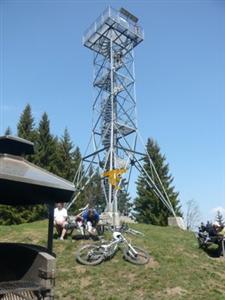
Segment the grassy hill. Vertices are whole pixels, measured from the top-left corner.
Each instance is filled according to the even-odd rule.
[[[151,226],[149,225],[137,224],[132,227],[145,233],[145,237],[129,236],[133,244],[148,250],[151,255],[151,259],[148,265],[142,266],[133,265],[123,260],[122,256],[122,252],[118,252],[113,259],[95,267],[91,267],[80,265],[76,262],[74,254],[79,246],[87,241],[69,239],[64,241],[54,240],[54,251],[57,256],[57,273],[55,293],[57,299],[82,299],[87,300],[91,299],[124,300],[159,299],[166,300],[173,299],[177,300],[182,299],[225,299],[225,259],[221,258],[214,258],[199,249],[193,233],[183,231],[175,228]],[[0,241],[14,241],[30,243],[37,243],[45,246],[47,237],[47,222],[43,221],[29,224],[6,226],[0,226]]]

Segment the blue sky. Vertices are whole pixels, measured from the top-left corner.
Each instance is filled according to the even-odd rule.
[[[27,103],[31,104],[36,124],[45,110],[48,113],[53,134],[60,136],[67,127],[75,144],[83,151],[89,139],[91,127],[91,106],[93,98],[92,79],[92,52],[81,45],[82,34],[109,4],[118,9],[123,6],[138,16],[145,33],[145,39],[135,50],[136,87],[139,129],[145,140],[150,136],[157,140],[169,163],[176,190],[180,192],[180,199],[183,206],[187,200],[194,199],[199,203],[202,219],[213,218],[212,209],[219,207],[225,208],[225,46],[225,1],[112,1],[19,1],[1,0],[0,5],[1,12],[0,97],[0,134],[3,134],[8,125],[15,131],[19,116]]]

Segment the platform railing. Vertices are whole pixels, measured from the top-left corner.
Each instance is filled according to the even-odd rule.
[[[142,27],[130,21],[118,11],[110,7],[108,7],[96,20],[96,21],[92,23],[89,27],[84,33],[82,40],[82,41],[84,45],[86,41],[88,41],[91,36],[103,25],[108,18],[110,18],[115,21],[119,24],[126,28],[131,32],[138,36],[139,38],[144,39],[144,33]]]

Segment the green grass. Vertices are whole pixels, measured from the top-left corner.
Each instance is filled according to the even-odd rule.
[[[104,262],[100,265],[95,267],[91,267],[80,265],[75,261],[75,253],[78,248],[88,241],[80,241],[68,239],[64,241],[54,240],[54,251],[57,256],[57,261],[56,284],[55,291],[56,299],[79,299],[84,300],[95,299],[99,300],[103,299],[112,300],[160,299],[164,300],[195,299],[212,299],[214,300],[225,299],[225,290],[224,286],[225,278],[225,259],[221,258],[213,258],[209,256],[203,251],[199,249],[193,233],[183,231],[175,228],[154,226],[139,224],[131,226],[143,232],[146,237],[128,236],[133,244],[149,251],[151,259],[148,265],[142,266],[137,266],[123,260],[121,252],[118,252],[112,260]],[[47,222],[43,221],[29,224],[6,226],[0,226],[0,233],[1,241],[12,241],[34,243],[45,245],[47,238]]]

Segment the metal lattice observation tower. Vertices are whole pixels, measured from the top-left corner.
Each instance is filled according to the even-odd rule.
[[[149,155],[146,150],[143,142],[138,131],[136,108],[134,58],[133,49],[144,40],[144,34],[142,29],[138,22],[138,18],[122,8],[118,11],[108,7],[88,29],[83,36],[83,45],[93,51],[94,55],[93,66],[94,64],[94,72],[93,85],[96,95],[92,106],[93,118],[91,138],[81,164],[75,176],[74,181],[76,188],[75,196],[69,205],[68,208],[74,203],[80,194],[90,182],[98,171],[103,177],[101,184],[106,202],[106,211],[112,215],[114,226],[118,221],[118,210],[117,199],[118,189],[122,184],[122,177],[127,184],[123,188],[128,189],[131,176],[132,168],[135,167],[140,173],[145,175],[148,184],[159,198],[171,212],[175,216],[174,210]],[[152,168],[152,176],[149,175],[143,166],[143,157],[147,155]],[[143,152],[137,151],[137,143],[142,143]],[[114,177],[116,182],[114,185],[111,177]]]

